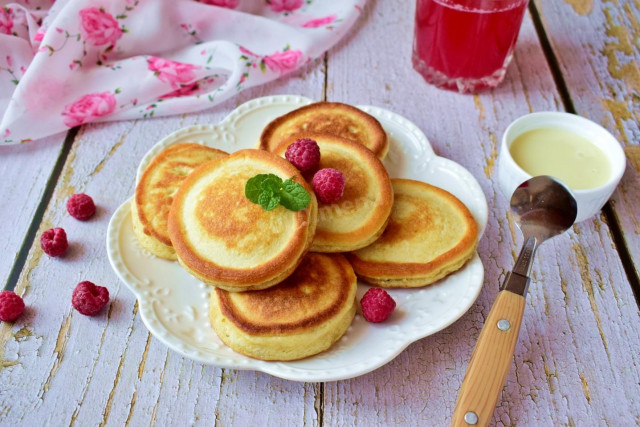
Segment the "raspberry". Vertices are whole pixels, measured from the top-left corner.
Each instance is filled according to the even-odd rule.
[[[287,147],[285,154],[286,159],[302,172],[308,171],[318,166],[320,161],[320,150],[318,145],[315,140],[307,138],[301,138],[303,139],[298,139]]]
[[[89,281],[84,281],[79,283],[78,284],[73,292],[72,301],[73,307],[81,313],[88,316],[92,316],[96,314],[106,305],[109,300],[109,292],[106,287],[98,286]]]
[[[56,257],[61,255],[65,253],[68,247],[68,243],[66,233],[64,229],[58,227],[58,228],[49,229],[42,234],[40,241],[42,250],[47,254],[52,257]]]
[[[12,291],[2,291],[0,294],[0,321],[7,322],[11,322],[18,318],[23,312],[25,307],[23,299]]]
[[[337,202],[343,195],[345,184],[345,177],[340,171],[330,168],[320,169],[313,177],[312,182],[313,189],[319,200],[323,203],[328,204]]]
[[[67,202],[67,210],[70,215],[75,218],[83,221],[88,219],[94,215],[96,208],[93,199],[89,196],[83,193],[76,193],[69,198]]]
[[[379,288],[370,288],[364,295],[360,301],[364,318],[370,322],[377,323],[385,321],[394,311],[396,304],[392,297],[384,290]]]

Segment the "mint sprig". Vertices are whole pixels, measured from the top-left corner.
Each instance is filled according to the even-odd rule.
[[[281,205],[287,209],[294,211],[299,211],[304,209],[309,205],[311,198],[310,194],[299,184],[293,181],[293,177],[284,181],[279,177],[273,174],[258,174],[248,180],[245,186],[245,195],[251,202],[261,205],[263,209],[270,211]]]

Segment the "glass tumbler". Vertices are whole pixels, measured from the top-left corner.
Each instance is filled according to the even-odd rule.
[[[438,87],[454,90],[463,93],[471,93],[497,86],[504,78],[507,67],[511,59],[528,0],[418,0],[416,7],[415,29],[412,60],[414,68],[422,75],[427,82]]]

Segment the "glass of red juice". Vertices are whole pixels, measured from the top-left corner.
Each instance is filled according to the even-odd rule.
[[[472,93],[482,90],[496,87],[503,79],[512,55],[528,0],[417,0],[415,30],[412,60],[414,68],[422,75],[427,82],[436,86],[464,93]]]

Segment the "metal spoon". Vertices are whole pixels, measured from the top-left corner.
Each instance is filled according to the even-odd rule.
[[[524,243],[513,270],[507,274],[484,325],[473,353],[460,389],[452,421],[452,426],[487,426],[490,421],[510,367],[524,311],[525,301],[534,255],[538,246],[546,240],[564,232],[572,226],[575,220],[577,211],[576,201],[566,187],[551,177],[545,176],[537,176],[526,181],[519,186],[512,195],[510,204],[513,217],[524,236]]]

